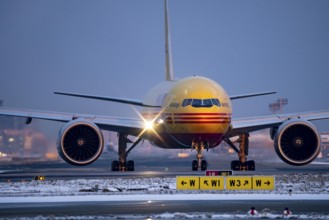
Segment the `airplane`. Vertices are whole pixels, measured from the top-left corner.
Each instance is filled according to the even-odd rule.
[[[207,170],[208,163],[203,155],[203,151],[219,146],[224,141],[237,153],[238,159],[231,162],[231,170],[255,170],[255,161],[248,160],[249,144],[249,134],[257,130],[270,129],[269,135],[274,141],[274,147],[277,154],[283,161],[291,165],[299,166],[311,163],[319,153],[321,145],[321,138],[319,132],[312,121],[329,118],[329,111],[324,111],[261,116],[236,119],[232,117],[232,100],[274,94],[272,91],[266,92],[229,96],[220,84],[208,78],[200,76],[191,76],[178,80],[174,77],[168,16],[168,3],[164,0],[165,34],[165,81],[154,86],[146,95],[144,100],[137,100],[113,97],[107,97],[67,92],[55,92],[55,94],[121,103],[142,107],[138,118],[123,118],[106,116],[21,109],[0,108],[0,115],[15,116],[26,118],[26,124],[31,123],[33,118],[60,122],[65,123],[60,130],[57,142],[58,152],[62,159],[71,165],[80,166],[88,165],[97,160],[103,151],[104,145],[102,130],[118,132],[118,160],[113,161],[111,165],[111,171],[135,171],[135,164],[133,160],[128,160],[128,155],[141,141],[146,140],[158,147],[166,149],[188,149],[197,150],[196,158],[192,162],[192,171]],[[128,136],[136,136],[136,141],[132,142]],[[237,141],[231,140],[238,137]],[[128,144],[132,144],[128,150]]]

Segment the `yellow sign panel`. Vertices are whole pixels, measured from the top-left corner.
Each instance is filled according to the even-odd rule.
[[[274,190],[275,184],[275,176],[225,176],[227,177],[219,176],[176,176],[176,188],[179,190],[225,190],[223,189],[230,190]]]
[[[234,176],[229,177],[226,177],[226,189],[229,190],[251,190],[252,188],[252,177],[250,176]]]
[[[224,177],[208,176],[204,176],[206,177],[200,177],[200,190],[224,190]]]
[[[273,176],[254,176],[253,179],[253,189],[256,190],[274,190],[275,186],[275,177]]]
[[[199,190],[200,186],[199,183],[200,177],[198,176],[177,176],[176,179],[176,189],[181,190]]]

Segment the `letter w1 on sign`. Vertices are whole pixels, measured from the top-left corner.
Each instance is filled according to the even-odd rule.
[[[200,177],[200,190],[224,190],[224,177],[214,176],[203,176],[205,177]]]

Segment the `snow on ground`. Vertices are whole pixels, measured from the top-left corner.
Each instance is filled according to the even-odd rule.
[[[329,174],[283,174],[275,176],[275,190],[271,191],[230,191],[226,190],[222,191],[188,191],[176,190],[176,177],[157,177],[143,178],[129,177],[110,179],[103,178],[95,179],[48,180],[42,181],[14,181],[0,182],[0,207],[2,203],[33,202],[37,201],[42,202],[77,201],[145,201],[168,200],[233,200],[237,199],[242,200],[278,200],[282,199],[287,200],[329,200]],[[144,216],[139,215],[119,216],[97,216],[97,219],[115,219],[119,218],[130,219],[172,219],[197,218],[201,219],[205,218],[224,219],[249,219],[250,217],[244,214],[238,213],[223,214],[219,213],[165,213],[161,214]],[[308,215],[298,215],[298,219],[329,219],[329,215],[321,215],[312,214]],[[275,213],[262,212],[257,218],[266,218],[273,219],[282,218],[282,215]],[[58,216],[51,219],[61,219],[74,218],[69,216],[59,217]],[[38,216],[32,219],[49,219],[49,217]],[[92,219],[96,216],[84,216],[83,219]],[[295,215],[290,218],[297,218]],[[289,194],[290,189],[293,192]],[[75,216],[74,219],[80,219]],[[29,218],[20,218],[23,219],[31,219]]]
[[[61,196],[98,195],[120,195],[153,194],[166,194],[170,195],[179,194],[233,194],[237,193],[242,194],[272,194],[287,195],[290,189],[294,195],[295,194],[327,195],[329,200],[329,174],[285,174],[275,176],[275,190],[271,191],[230,191],[226,190],[220,191],[188,191],[176,190],[176,178],[172,177],[132,178],[127,177],[123,178],[107,179],[106,178],[92,179],[51,180],[39,181],[32,180],[28,181],[14,182],[10,181],[6,182],[0,182],[1,197],[10,197],[21,196],[25,197],[44,196]]]

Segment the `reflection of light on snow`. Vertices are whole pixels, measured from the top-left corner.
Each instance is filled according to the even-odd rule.
[[[178,158],[185,158],[189,157],[189,154],[185,153],[178,153]]]

